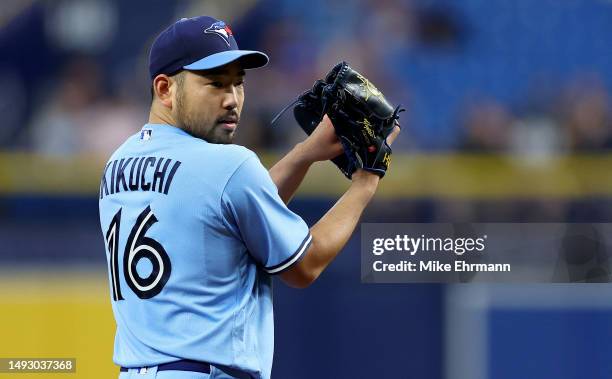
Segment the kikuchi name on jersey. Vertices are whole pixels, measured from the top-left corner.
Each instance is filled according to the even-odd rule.
[[[107,164],[101,180],[100,191],[100,199],[106,196],[121,192],[130,191],[154,191],[165,194],[168,194],[174,176],[181,164],[180,161],[167,158],[150,156],[148,157],[135,157],[123,158],[111,161]]]

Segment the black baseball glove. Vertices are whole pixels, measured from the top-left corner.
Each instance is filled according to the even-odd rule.
[[[385,175],[390,163],[391,149],[386,141],[387,136],[392,132],[399,118],[398,114],[403,110],[399,106],[395,108],[386,100],[381,92],[366,78],[353,69],[345,62],[341,62],[334,67],[323,80],[317,80],[312,88],[301,95],[295,102],[294,115],[298,123],[309,136],[320,122],[325,114],[329,116],[334,126],[336,134],[344,147],[344,154],[332,159],[346,177],[350,179],[355,171],[360,168],[376,173],[381,177]]]

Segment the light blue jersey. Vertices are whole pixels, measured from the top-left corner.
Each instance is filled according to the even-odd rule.
[[[286,207],[268,173],[254,153],[241,146],[208,143],[170,125],[146,124],[140,133],[129,138],[110,158],[101,181],[99,206],[101,226],[106,246],[112,306],[117,325],[113,362],[124,367],[152,366],[182,359],[189,359],[239,369],[257,378],[270,378],[273,353],[273,320],[271,274],[280,273],[302,258],[311,241],[309,230],[304,221]]]

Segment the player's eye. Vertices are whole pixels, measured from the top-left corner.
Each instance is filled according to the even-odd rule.
[[[214,82],[210,82],[209,85],[211,85],[216,88],[223,88],[224,86],[224,84],[218,81],[212,81]]]
[[[234,86],[243,86],[244,84],[244,80],[240,80],[234,84],[236,85]]]

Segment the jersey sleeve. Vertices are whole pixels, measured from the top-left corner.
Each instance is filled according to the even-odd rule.
[[[221,201],[224,221],[227,227],[243,241],[252,257],[257,261],[264,270],[270,274],[277,274],[287,269],[302,258],[309,246],[312,240],[308,227],[304,221],[287,207],[278,194],[278,190],[268,173],[257,157],[253,155],[242,163],[229,180],[224,190]]]

